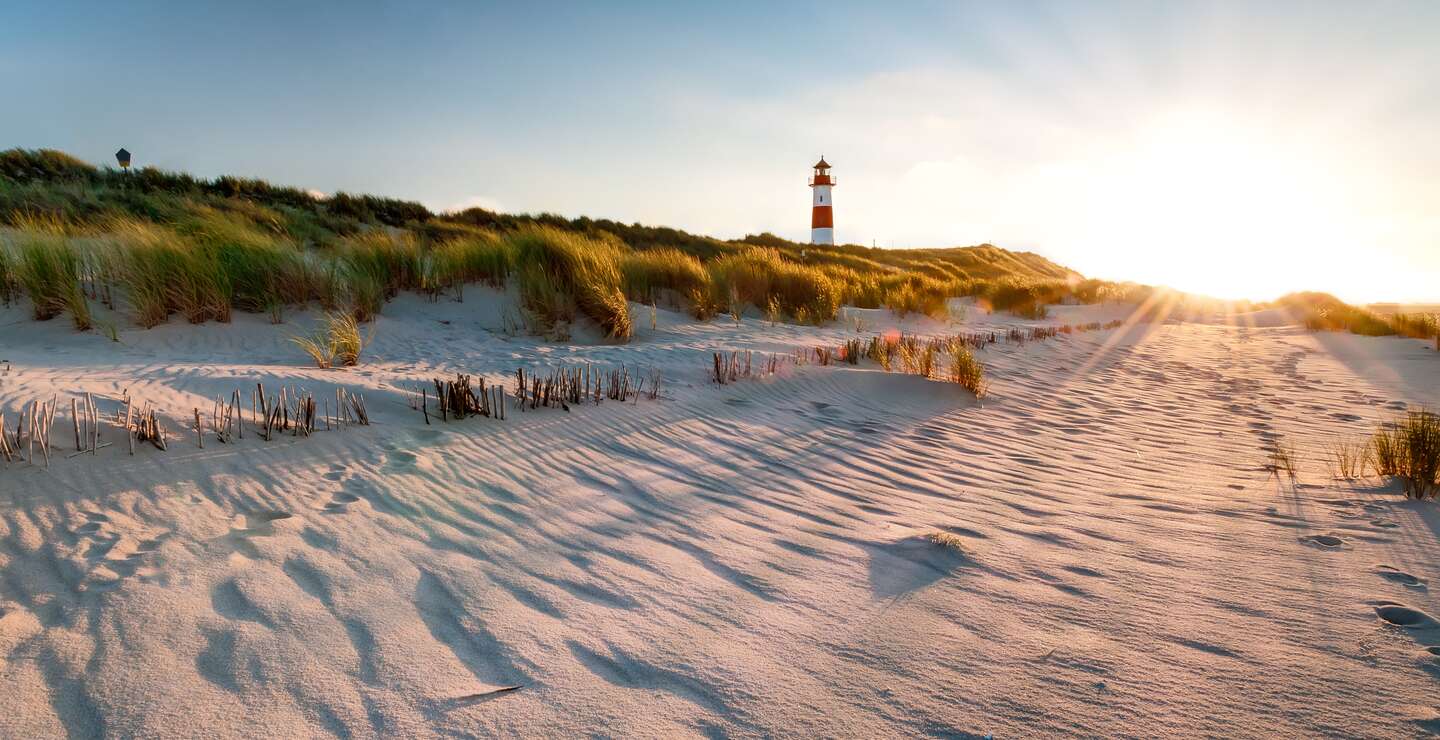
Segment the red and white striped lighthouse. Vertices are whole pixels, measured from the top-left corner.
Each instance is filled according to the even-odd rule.
[[[812,231],[811,244],[834,244],[834,237],[831,189],[837,183],[829,174],[830,166],[823,157],[814,165],[814,172],[809,182],[813,192],[812,219]]]

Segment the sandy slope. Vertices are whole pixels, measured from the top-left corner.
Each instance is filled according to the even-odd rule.
[[[233,325],[126,331],[122,345],[0,312],[0,409],[78,387],[114,396],[125,387],[183,413],[199,399],[262,381],[348,386],[365,392],[377,425],[301,440],[147,449],[0,470],[0,737],[577,735],[1084,736],[1407,736],[1440,729],[1438,630],[1389,627],[1374,605],[1394,601],[1440,615],[1426,582],[1439,577],[1435,505],[1408,503],[1376,482],[1332,484],[1319,460],[1325,442],[1412,404],[1440,405],[1440,356],[1415,341],[1307,334],[1293,327],[1146,326],[987,349],[994,394],[981,405],[946,385],[861,367],[806,367],[786,377],[719,388],[703,382],[710,348],[774,348],[839,342],[845,330],[688,321],[667,313],[628,346],[549,345],[494,332],[497,296],[472,291],[464,305],[404,300],[387,308],[366,366],[342,373],[306,369],[283,338],[305,319],[277,328],[245,316]],[[452,369],[502,376],[540,361],[632,362],[666,372],[669,398],[426,427],[394,386]],[[1271,434],[1287,434],[1309,458],[1296,488],[1266,477],[1260,446]],[[938,528],[965,538],[963,555],[919,539]],[[1102,319],[1116,307],[1065,307],[1064,320]],[[878,312],[851,312],[877,331],[895,322]],[[1007,321],[971,310],[970,325]]]

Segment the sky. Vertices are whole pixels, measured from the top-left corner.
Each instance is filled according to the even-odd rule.
[[[473,205],[513,212],[550,212],[670,226],[729,239],[766,230],[799,241],[809,237],[809,167],[822,153],[834,167],[836,240],[885,247],[993,245],[1039,253],[1091,276],[1164,285],[1226,298],[1270,299],[1294,289],[1326,290],[1353,302],[1440,300],[1440,3],[1237,2],[657,3],[22,3],[0,0],[0,147],[56,148],[100,164],[125,145],[137,163],[205,175],[239,174],[326,192],[363,192],[418,200],[439,211]]]

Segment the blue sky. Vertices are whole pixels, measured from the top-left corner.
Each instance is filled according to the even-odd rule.
[[[947,246],[985,242],[1040,252],[1091,275],[1160,283],[1222,296],[1266,298],[1298,288],[1328,289],[1352,300],[1440,300],[1440,51],[1440,4],[1430,3],[749,3],[450,4],[364,3],[46,3],[6,4],[0,29],[0,76],[7,112],[0,116],[0,146],[53,147],[102,163],[122,144],[142,163],[204,175],[245,174],[326,192],[346,190],[417,199],[439,210],[468,204],[665,224],[728,238],[766,229],[797,240],[808,237],[807,168],[821,152],[836,166],[836,235],[843,241],[890,246]]]

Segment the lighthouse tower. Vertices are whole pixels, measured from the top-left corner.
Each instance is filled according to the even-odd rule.
[[[832,188],[836,183],[829,173],[830,166],[823,157],[814,165],[814,172],[809,182],[813,192],[812,223],[811,244],[834,244],[834,236],[832,206]]]

